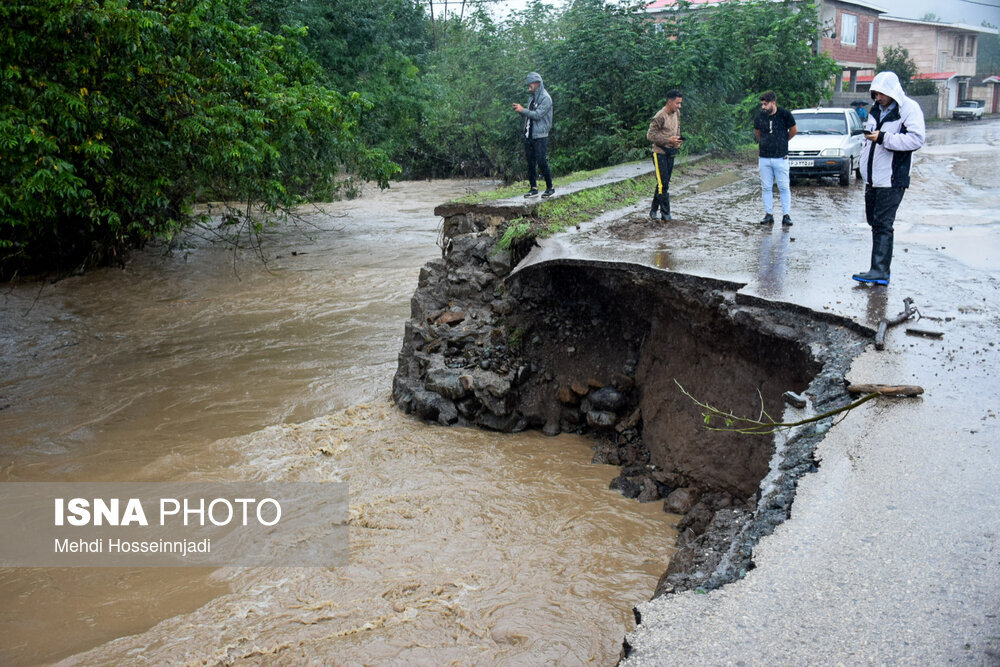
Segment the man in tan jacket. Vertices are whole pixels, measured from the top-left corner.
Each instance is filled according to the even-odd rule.
[[[657,182],[651,208],[650,217],[654,220],[671,221],[668,187],[674,163],[674,158],[683,142],[680,132],[680,111],[682,104],[682,92],[676,89],[668,90],[666,105],[652,118],[646,138],[653,143],[653,156]]]

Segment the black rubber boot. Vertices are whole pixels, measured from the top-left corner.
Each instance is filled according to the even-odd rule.
[[[654,195],[652,201],[651,208],[649,216],[652,220],[658,220],[659,204],[659,195]]]
[[[664,194],[658,195],[659,199],[660,219],[665,222],[673,220],[670,214],[670,201],[668,193],[662,193]]]
[[[893,247],[893,234],[889,232],[873,232],[873,243],[871,259],[871,267],[869,271],[851,276],[855,280],[861,282],[888,285],[890,278],[890,269]]]
[[[878,232],[873,240],[873,246],[872,269],[889,275],[893,249],[893,232]]]

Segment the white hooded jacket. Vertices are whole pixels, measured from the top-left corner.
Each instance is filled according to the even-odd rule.
[[[877,142],[866,141],[862,149],[860,169],[864,182],[874,187],[908,187],[912,152],[920,148],[925,141],[925,126],[923,113],[918,103],[906,96],[895,73],[887,71],[878,73],[871,83],[871,92],[880,92],[896,101],[886,110],[874,104],[865,125],[865,132],[882,131]]]

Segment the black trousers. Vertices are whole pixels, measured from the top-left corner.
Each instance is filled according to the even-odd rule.
[[[876,188],[866,184],[865,193],[865,208],[866,220],[872,230],[872,244],[871,269],[889,273],[893,249],[893,226],[897,210],[903,198],[906,188],[896,187]]]
[[[547,137],[534,139],[525,139],[525,151],[526,155],[529,180],[530,185],[533,189],[537,187],[537,174],[541,174],[545,181],[547,190],[552,188],[552,179],[550,169],[547,160]]]
[[[902,200],[906,189],[897,187],[876,188],[866,184],[865,193],[865,206],[866,220],[873,232],[886,232],[892,235],[894,221],[898,207]]]
[[[657,177],[651,210],[651,214],[655,214],[658,210],[662,210],[665,214],[670,214],[670,205],[668,188],[674,165],[674,155],[661,154],[654,152],[653,155],[655,171]]]

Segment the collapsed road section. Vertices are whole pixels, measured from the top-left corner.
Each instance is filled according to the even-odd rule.
[[[622,473],[611,483],[624,494],[646,502],[664,500],[664,510],[683,515],[677,549],[657,587],[656,595],[697,588],[712,589],[742,576],[752,565],[752,547],[789,515],[797,479],[817,466],[811,454],[832,420],[821,421],[788,433],[749,435],[705,429],[703,411],[691,397],[736,415],[784,415],[784,393],[791,391],[811,399],[797,415],[820,414],[851,403],[843,379],[848,366],[874,332],[845,319],[739,294],[740,284],[685,275],[633,264],[562,258],[513,271],[510,252],[498,248],[497,239],[507,220],[496,207],[448,207],[444,222],[443,257],[424,265],[413,298],[393,386],[393,397],[402,410],[445,425],[475,426],[507,432],[536,428],[552,436],[562,432],[589,433],[595,438],[595,462],[619,465]]]

